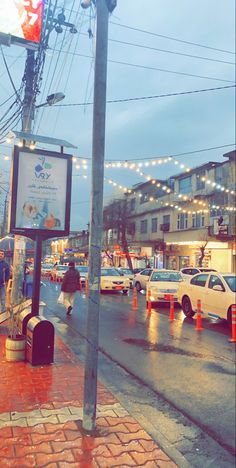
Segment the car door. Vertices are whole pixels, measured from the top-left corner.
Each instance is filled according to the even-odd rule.
[[[189,294],[193,310],[197,310],[197,301],[200,300],[201,302],[201,309],[204,313],[205,312],[206,306],[206,302],[205,298],[206,294],[206,285],[208,278],[209,275],[205,273],[206,274],[199,274],[195,275],[191,280],[189,286]]]
[[[227,295],[225,287],[221,279],[218,275],[212,274],[209,277],[209,279],[206,291],[206,299],[205,297],[206,305],[206,311],[209,315],[219,317],[226,319],[227,315],[226,295]],[[214,286],[220,287],[223,290],[214,290]]]
[[[146,290],[146,285],[149,280],[150,276],[152,272],[152,269],[147,269],[143,270],[139,275],[139,278],[142,289]]]

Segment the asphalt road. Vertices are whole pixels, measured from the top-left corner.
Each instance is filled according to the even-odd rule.
[[[200,332],[195,331],[196,320],[192,319],[186,319],[180,309],[175,309],[175,322],[169,322],[169,311],[167,305],[153,309],[149,315],[146,306],[145,295],[138,294],[138,310],[134,313],[132,306],[132,290],[128,297],[121,294],[109,294],[101,295],[100,332],[100,349],[105,357],[118,364],[132,376],[137,378],[140,384],[144,384],[154,395],[158,395],[198,426],[229,452],[233,453],[235,449],[235,346],[229,342],[230,332],[225,323],[221,322],[211,322],[207,319],[203,320],[204,331]],[[47,303],[48,313],[60,321],[62,334],[66,336],[71,336],[71,345],[75,344],[77,331],[81,344],[86,334],[86,321],[87,299],[84,293],[77,298],[72,316],[67,318],[63,306],[55,304],[60,290],[60,285],[48,282],[46,287],[42,286],[41,291],[41,299]],[[226,463],[218,466],[231,466]]]

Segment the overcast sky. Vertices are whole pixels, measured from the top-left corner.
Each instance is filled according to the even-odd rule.
[[[158,98],[152,96],[233,85],[235,81],[234,53],[235,35],[235,0],[223,2],[219,0],[180,0],[176,3],[172,0],[117,0],[117,6],[109,20],[108,66],[107,83],[107,100],[113,101],[145,97],[146,99],[107,104],[106,119],[106,160],[141,160],[231,144],[235,142],[235,103],[234,88],[192,94]],[[67,21],[74,22],[79,32],[74,35],[67,31],[65,35],[52,32],[42,81],[41,92],[36,103],[44,102],[47,95],[57,91],[65,92],[66,98],[60,104],[81,104],[72,106],[50,107],[38,112],[34,126],[34,133],[65,139],[78,147],[74,154],[79,157],[88,159],[88,171],[74,168],[71,230],[86,229],[89,216],[90,178],[92,143],[92,109],[93,91],[95,40],[87,34],[89,27],[95,37],[95,9],[82,10],[79,1],[65,1]],[[14,84],[19,88],[24,71],[25,51],[22,47],[13,46],[3,49]],[[191,168],[211,160],[222,161],[224,153],[235,148],[231,146],[177,157]],[[127,186],[143,181],[141,177],[127,169],[105,169],[105,176]],[[0,54],[0,104],[12,94],[13,89]],[[171,162],[160,169],[151,169],[152,177],[167,177],[176,173],[176,168]],[[4,181],[8,180],[10,163],[2,158],[10,152],[10,147],[0,145],[1,159]],[[112,187],[104,183],[104,204],[112,192]],[[8,107],[1,106],[1,116]],[[89,177],[85,180],[82,176],[85,172]]]

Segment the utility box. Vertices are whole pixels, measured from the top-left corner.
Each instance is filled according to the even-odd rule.
[[[18,327],[19,331],[21,334],[26,336],[27,323],[33,316],[31,312],[31,309],[27,308],[26,308],[19,314],[18,323]]]
[[[54,328],[53,324],[41,316],[35,316],[29,319],[27,324],[26,339],[26,360],[30,362],[33,365],[38,365],[49,364],[53,362],[54,354]]]

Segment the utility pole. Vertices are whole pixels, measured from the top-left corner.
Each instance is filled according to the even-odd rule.
[[[34,88],[35,68],[35,53],[33,50],[27,49],[27,54],[25,70],[25,91],[23,103],[22,116],[22,131],[29,133],[31,132],[32,124],[34,118],[35,102]],[[14,237],[13,273],[12,292],[12,298],[13,304],[19,303],[22,297],[22,288],[24,277],[24,268],[26,252],[26,242],[25,237],[16,235]]]
[[[103,218],[103,191],[104,169],[105,133],[106,95],[107,65],[108,31],[108,20],[109,14],[115,6],[116,2],[109,0],[96,0],[97,16],[96,47],[94,90],[93,125],[92,171],[91,211],[90,216],[89,268],[88,280],[89,284],[88,310],[87,319],[87,339],[84,390],[83,427],[86,431],[90,432],[94,430],[96,426],[97,377],[98,351],[99,316],[100,304],[100,283],[101,253]]]

